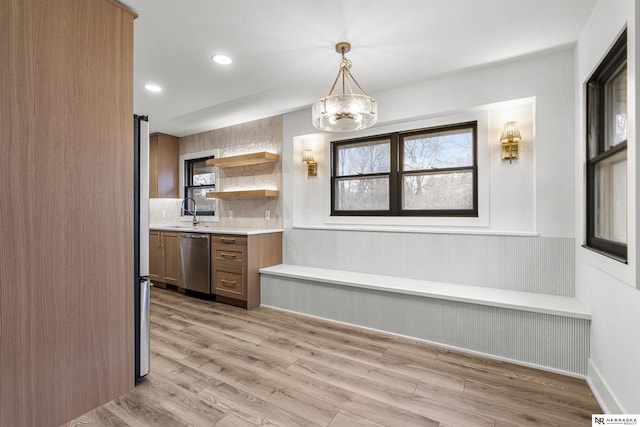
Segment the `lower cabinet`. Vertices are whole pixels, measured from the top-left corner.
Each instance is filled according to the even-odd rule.
[[[164,287],[163,284],[179,285],[179,274],[180,233],[164,231],[150,230],[149,235],[149,278],[155,284]]]
[[[260,287],[259,268],[280,264],[282,260],[282,232],[250,235],[211,235],[211,262],[211,287],[217,301],[251,309],[260,306]]]

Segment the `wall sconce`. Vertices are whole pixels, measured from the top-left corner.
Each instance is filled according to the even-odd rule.
[[[311,149],[305,149],[303,152],[302,158],[302,162],[307,164],[307,178],[309,178],[309,176],[316,176],[317,174],[317,163],[315,160]]]
[[[517,125],[517,121],[511,121],[505,123],[501,134],[500,141],[502,145],[502,159],[507,161],[507,158],[511,164],[513,159],[518,159],[518,143],[521,139],[521,135]]]

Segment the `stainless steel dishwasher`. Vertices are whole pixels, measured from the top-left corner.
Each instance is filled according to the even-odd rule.
[[[181,285],[186,289],[208,294],[210,293],[210,234],[196,233],[181,233],[180,238],[180,257],[181,263],[180,267]]]

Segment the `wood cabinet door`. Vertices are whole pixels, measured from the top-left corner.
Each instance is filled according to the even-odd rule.
[[[149,140],[149,159],[150,163],[149,168],[149,198],[175,198],[179,197],[178,179],[179,161],[179,139],[173,136],[160,133],[155,133],[150,135]]]
[[[133,212],[133,20],[136,15],[114,0],[4,1],[0,1],[0,260],[0,426],[58,426],[133,389],[134,385],[134,313],[133,290],[134,259]],[[82,185],[82,191],[70,191],[70,183]],[[69,207],[74,207],[73,221],[69,221]]]
[[[158,196],[158,135],[151,135],[149,139],[149,198],[157,198]]]
[[[164,276],[163,268],[163,254],[162,247],[161,232],[157,231],[149,231],[149,277],[152,282],[161,282]]]
[[[246,301],[247,297],[246,288],[246,276],[243,267],[238,266],[222,265],[218,264],[215,268],[213,276],[214,276],[215,292],[216,295],[235,299],[241,301]]]
[[[179,285],[180,267],[180,233],[163,232],[164,264],[164,282],[170,284]]]

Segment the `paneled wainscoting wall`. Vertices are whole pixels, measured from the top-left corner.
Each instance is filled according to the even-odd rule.
[[[353,231],[295,228],[286,230],[283,236],[284,253],[282,262],[289,264],[436,281],[563,296],[574,296],[574,248],[575,242],[574,238],[522,236],[388,232]]]

